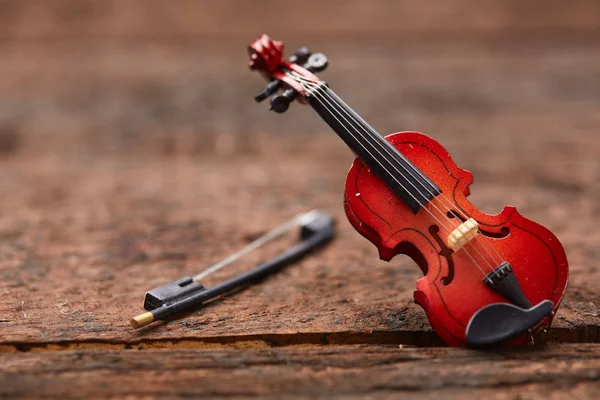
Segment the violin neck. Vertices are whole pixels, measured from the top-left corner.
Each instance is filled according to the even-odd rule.
[[[361,160],[374,173],[416,214],[422,206],[430,201],[441,192],[440,188],[433,183],[429,178],[407,159],[392,145],[324,84],[320,84],[306,95],[306,99],[311,106]]]

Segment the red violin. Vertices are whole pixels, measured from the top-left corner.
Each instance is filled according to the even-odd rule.
[[[423,307],[435,332],[449,345],[480,347],[523,344],[536,329],[549,326],[565,292],[568,279],[568,264],[564,250],[557,238],[546,228],[520,215],[514,207],[508,205],[497,215],[489,215],[479,210],[467,200],[473,180],[471,173],[458,167],[444,148],[432,138],[417,132],[400,132],[383,137],[314,74],[327,68],[327,58],[321,53],[312,53],[303,47],[287,60],[283,60],[283,44],[263,34],[249,46],[250,67],[262,73],[270,81],[256,97],[257,102],[271,97],[271,108],[278,113],[285,112],[294,98],[309,104],[326,123],[331,127],[357,156],[348,173],[344,201],[347,217],[356,230],[378,248],[381,259],[389,261],[398,254],[406,254],[416,262],[425,275],[417,281],[414,297],[416,302]]]

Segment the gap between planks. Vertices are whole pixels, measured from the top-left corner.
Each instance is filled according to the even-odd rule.
[[[195,349],[218,348],[244,348],[261,349],[277,347],[296,347],[322,345],[394,345],[410,347],[444,347],[443,342],[431,331],[398,332],[390,331],[374,331],[370,332],[318,332],[283,334],[266,334],[223,336],[199,338],[195,337],[175,338],[141,338],[130,340],[110,340],[92,339],[37,342],[12,342],[0,343],[0,352],[31,352],[85,350],[134,350],[157,349]],[[600,343],[600,326],[581,326],[577,329],[553,328],[546,332],[538,332],[534,337],[533,344],[538,345],[545,345],[555,343]]]

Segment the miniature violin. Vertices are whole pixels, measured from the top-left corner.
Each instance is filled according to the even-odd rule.
[[[254,99],[261,102],[271,96],[271,110],[283,113],[295,99],[309,104],[357,156],[348,173],[344,196],[345,213],[353,227],[377,247],[381,259],[388,261],[398,254],[407,254],[417,263],[424,275],[416,284],[414,299],[424,309],[435,332],[449,345],[479,347],[525,344],[536,330],[549,326],[565,292],[568,279],[568,264],[563,247],[554,234],[544,227],[520,215],[514,207],[506,206],[498,215],[487,215],[468,201],[473,178],[471,173],[457,166],[448,153],[438,142],[420,132],[399,132],[383,137],[314,74],[327,68],[328,58],[321,53],[312,53],[306,48],[300,49],[287,60],[283,60],[283,44],[263,35],[249,45],[250,68],[258,71],[270,82]]]

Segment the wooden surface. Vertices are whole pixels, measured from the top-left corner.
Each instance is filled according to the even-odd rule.
[[[1,393],[7,395],[30,393],[32,386],[55,398],[120,396],[208,397],[261,398],[269,396],[291,398],[400,398],[461,398],[473,396],[500,399],[539,397],[556,399],[592,397],[597,395],[600,375],[600,356],[597,345],[556,345],[548,348],[486,353],[450,348],[399,348],[395,346],[356,345],[352,346],[331,346],[246,349],[234,348],[215,348],[176,350],[112,351],[74,350],[51,352],[12,353],[0,355]]]
[[[266,11],[268,2],[184,2],[177,8],[166,2],[57,1],[3,2],[0,6],[0,343],[0,396],[84,397],[88,396],[237,397],[463,397],[589,397],[597,392],[600,331],[599,209],[600,183],[600,65],[597,2],[495,2],[395,2],[332,2],[308,24],[296,24],[293,16],[307,18],[307,9]],[[552,329],[535,337],[537,347],[520,352],[484,353],[444,348],[431,330],[423,312],[411,301],[420,270],[403,256],[388,263],[378,261],[375,249],[349,226],[342,212],[342,189],[353,156],[308,108],[294,104],[285,116],[275,115],[251,99],[263,82],[246,69],[245,46],[264,29],[287,44],[289,51],[304,44],[330,55],[331,67],[323,76],[340,95],[380,131],[421,130],[443,143],[459,165],[475,173],[471,200],[486,212],[497,212],[506,204],[515,205],[523,214],[549,227],[563,241],[571,266],[570,285]],[[130,330],[127,319],[140,312],[144,291],[214,263],[293,215],[312,208],[320,208],[338,217],[338,238],[329,248],[252,287],[176,318],[139,331]],[[293,236],[250,256],[205,283],[210,284],[266,259],[293,240]]]

